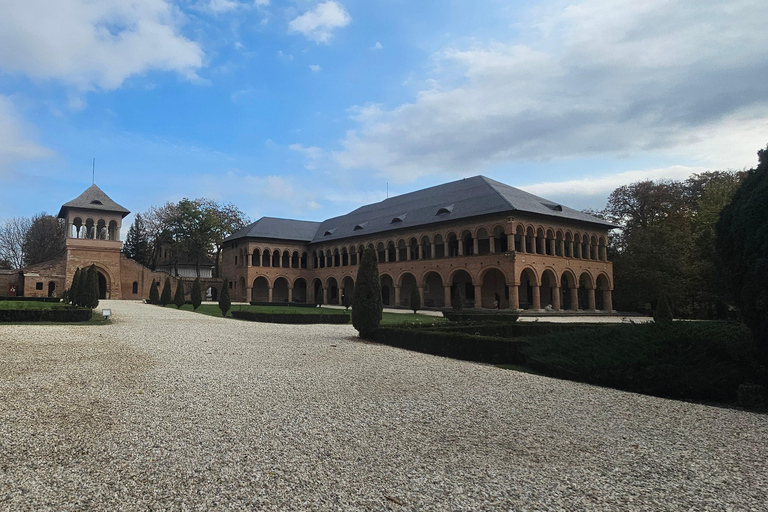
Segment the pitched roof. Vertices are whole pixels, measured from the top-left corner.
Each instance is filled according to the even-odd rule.
[[[320,224],[319,222],[284,219],[269,217],[262,217],[262,218],[230,235],[223,241],[228,241],[243,238],[263,238],[306,242],[310,242],[315,234]]]
[[[397,196],[380,202],[361,207],[348,214],[323,221],[311,242],[320,242],[370,234],[490,214],[522,212],[600,225],[607,228],[616,227],[611,223],[593,216],[561,205],[483,176],[475,176]]]
[[[115,202],[108,196],[97,186],[93,184],[78,197],[66,203],[62,206],[58,215],[59,218],[65,218],[67,208],[73,208],[95,210],[116,213],[120,213],[123,218],[131,212]]]

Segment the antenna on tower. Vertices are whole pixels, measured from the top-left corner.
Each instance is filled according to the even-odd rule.
[[[386,197],[388,200],[388,181],[386,184]]]
[[[95,184],[95,157],[93,158],[92,171],[92,184]]]

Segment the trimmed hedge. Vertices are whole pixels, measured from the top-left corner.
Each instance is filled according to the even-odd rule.
[[[0,296],[0,301],[18,301],[41,302],[56,303],[61,302],[61,299],[56,297],[34,297],[12,296]]]
[[[319,305],[313,303],[297,302],[278,302],[256,301],[251,301],[249,305],[258,306],[286,306],[302,308],[315,308]]]
[[[245,311],[237,311],[233,310],[231,313],[233,318],[244,320],[271,323],[294,324],[344,324],[349,323],[350,318],[348,314],[312,314],[290,313],[268,313]]]
[[[516,338],[538,336],[554,333],[559,333],[588,328],[594,328],[606,324],[574,323],[523,322],[504,323],[500,322],[487,322],[477,323],[469,322],[467,323],[453,323],[427,324],[421,326],[414,324],[411,328],[425,328],[433,331],[454,332],[511,339]]]
[[[380,343],[409,350],[441,356],[464,360],[495,364],[524,364],[525,359],[522,353],[523,342],[499,337],[485,336],[447,330],[433,330],[428,328],[415,328],[409,327],[381,327],[375,331],[374,340]]]
[[[735,402],[739,385],[755,380],[755,346],[749,329],[742,324],[726,322],[671,322],[633,325],[623,324],[597,327],[550,334],[544,336],[524,338],[523,353],[528,367],[546,375],[651,395],[680,399],[707,400],[729,403]]]
[[[453,322],[466,322],[470,321],[481,322],[515,322],[519,318],[518,314],[509,312],[495,313],[468,311],[463,310],[459,311],[444,311],[443,314],[446,319]]]
[[[4,310],[0,309],[0,322],[83,322],[91,320],[93,309],[85,308],[61,307],[63,308],[24,310]]]

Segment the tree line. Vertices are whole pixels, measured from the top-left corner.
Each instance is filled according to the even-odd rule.
[[[16,269],[56,259],[64,254],[65,248],[66,227],[63,220],[44,212],[30,217],[18,217],[9,219],[0,224],[0,269]]]

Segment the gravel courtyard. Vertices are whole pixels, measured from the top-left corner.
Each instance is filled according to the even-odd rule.
[[[350,510],[766,510],[768,499],[768,416],[642,396],[425,355],[359,341],[352,326],[285,326],[234,321],[124,301],[101,301],[115,313],[109,326],[0,326],[0,509],[210,510],[215,509]]]

